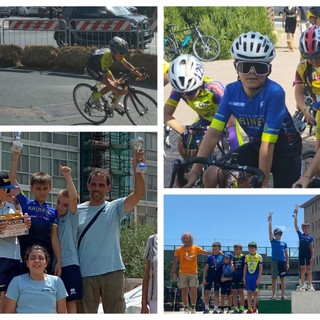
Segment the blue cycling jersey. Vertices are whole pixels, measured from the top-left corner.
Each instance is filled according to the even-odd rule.
[[[314,241],[312,236],[309,234],[302,233],[301,231],[297,231],[297,232],[299,239],[299,253],[305,252],[303,253],[309,253],[310,251],[310,246],[313,242]]]
[[[260,92],[253,97],[248,97],[245,93],[241,82],[239,81],[227,85],[226,90],[223,96],[220,104],[211,124],[212,128],[222,131],[231,115],[233,114],[251,141],[256,142],[267,141],[265,142],[276,143],[276,149],[285,150],[293,148],[301,143],[301,138],[295,127],[291,116],[285,104],[285,93],[281,86],[275,82],[267,78]]]

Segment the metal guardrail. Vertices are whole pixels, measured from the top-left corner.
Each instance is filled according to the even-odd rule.
[[[2,23],[2,30],[0,40],[0,44],[14,44],[22,46],[33,44],[44,44],[58,46],[72,45],[99,46],[107,46],[111,38],[115,36],[119,36],[125,39],[129,43],[130,47],[134,47],[143,50],[145,49],[147,44],[151,42],[157,27],[157,20],[147,18],[140,22],[134,19],[129,20],[119,19],[106,19],[102,20],[84,19],[77,19],[71,20],[67,23],[65,20],[59,19],[5,19]],[[46,36],[40,35],[40,33],[46,32]]]
[[[2,23],[2,35],[1,39],[0,44],[14,44],[22,46],[33,44],[36,45],[55,45],[54,32],[58,31],[66,34],[66,23],[64,20],[50,19],[5,19]],[[45,36],[42,35],[45,33]]]

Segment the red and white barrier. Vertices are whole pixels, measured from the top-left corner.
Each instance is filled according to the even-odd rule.
[[[104,31],[102,30],[111,31],[130,31],[131,29],[131,22],[127,20],[79,20],[75,20],[75,29],[78,31]]]
[[[19,30],[40,31],[54,31],[59,29],[59,21],[57,20],[9,20],[9,30]]]

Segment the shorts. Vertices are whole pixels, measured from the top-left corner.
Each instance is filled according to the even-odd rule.
[[[241,274],[234,274],[233,277],[232,285],[232,289],[243,289],[244,287],[243,279],[243,275]]]
[[[179,288],[196,287],[200,286],[199,285],[198,276],[197,274],[185,274],[179,273]]]
[[[249,291],[256,291],[256,292],[258,291],[258,287],[256,282],[258,277],[258,274],[255,274],[251,275],[247,273],[246,278],[246,290]]]
[[[281,279],[282,278],[286,276],[287,274],[286,266],[286,262],[284,261],[280,261],[272,260],[271,263],[271,276],[273,279],[278,277],[279,275]]]
[[[308,253],[299,254],[299,266],[305,266],[303,265],[309,266],[310,264],[311,255],[309,251]]]
[[[98,55],[93,55],[88,61],[86,66],[86,70],[89,75],[94,79],[97,81],[101,81],[103,77],[103,74],[101,69],[101,65],[100,56]]]
[[[271,171],[273,174],[273,188],[291,188],[293,183],[300,178],[301,170],[301,137],[299,137],[295,144],[292,148],[292,150],[278,152],[275,146]],[[258,167],[259,163],[259,154],[260,144],[258,143],[249,142],[232,151],[235,153],[238,153],[238,163],[241,165],[245,165],[249,166]],[[230,159],[232,153],[229,153],[220,159],[221,161]]]
[[[22,274],[23,272],[23,267],[22,263],[18,260],[6,258],[0,258],[0,292],[8,291],[7,290],[8,286],[12,279],[17,276]]]
[[[221,283],[221,294],[226,295],[224,294],[229,295],[231,294],[231,291],[232,281],[230,280],[222,282]]]
[[[61,280],[62,280],[64,284],[68,294],[67,299],[66,297],[67,302],[70,301],[77,300],[82,298],[82,279],[80,271],[80,267],[76,265],[72,265],[68,266],[62,267]]]
[[[205,290],[211,290],[212,286],[213,283],[214,285],[214,291],[217,292],[220,290],[221,284],[221,275],[222,275],[220,267],[219,269],[212,267],[208,269],[208,272],[206,280]]]

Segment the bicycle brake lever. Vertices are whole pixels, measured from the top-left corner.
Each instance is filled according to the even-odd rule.
[[[184,172],[181,159],[176,159],[174,163],[174,167],[176,174],[177,180],[180,187],[182,187],[187,184],[188,181],[186,180],[184,176]]]

